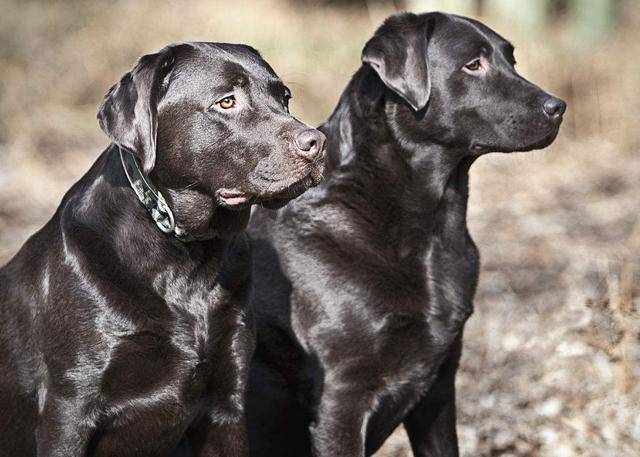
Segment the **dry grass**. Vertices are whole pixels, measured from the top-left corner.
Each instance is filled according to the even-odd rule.
[[[640,9],[630,7],[623,26],[608,41],[581,54],[560,24],[538,36],[522,36],[509,24],[490,22],[516,43],[520,72],[569,100],[570,108],[560,138],[549,150],[529,154],[488,156],[473,167],[470,212],[471,230],[482,252],[483,265],[475,313],[467,325],[465,350],[459,378],[459,430],[464,456],[590,456],[617,457],[640,455],[640,197],[640,133],[636,124],[640,114],[640,43],[637,39]],[[29,235],[50,217],[65,190],[85,171],[107,142],[95,123],[95,112],[104,92],[142,53],[151,52],[172,41],[197,40],[247,42],[259,48],[294,91],[293,111],[311,124],[328,117],[339,94],[358,64],[360,49],[377,22],[390,10],[382,4],[371,10],[320,9],[272,0],[226,4],[199,0],[186,3],[177,1],[3,2],[0,26],[0,262],[9,259]],[[378,455],[385,456],[410,456],[402,430],[397,432]]]

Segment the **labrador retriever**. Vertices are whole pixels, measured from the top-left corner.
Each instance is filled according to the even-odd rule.
[[[288,111],[289,90],[256,51],[248,46],[199,42],[175,44],[140,59],[107,94],[97,118],[112,142],[84,177],[69,190],[52,219],[30,239],[0,273],[0,455],[8,457],[169,456],[186,432],[197,456],[247,456],[244,394],[249,361],[254,345],[252,315],[247,305],[251,272],[251,248],[244,233],[252,203],[278,207],[319,181],[323,167],[324,135],[293,118]]]
[[[415,456],[457,456],[454,380],[462,348],[462,327],[472,312],[480,258],[466,227],[469,166],[484,152],[526,151],[547,146],[556,138],[566,105],[517,74],[513,45],[476,20],[442,13],[418,14],[403,13],[388,18],[364,47],[361,67],[353,76],[330,119],[320,128],[328,137],[329,162],[326,182],[292,202],[275,216],[257,212],[249,227],[254,243],[255,294],[253,300],[257,320],[257,348],[250,372],[247,412],[252,456],[362,457],[372,455],[399,424],[404,424]]]

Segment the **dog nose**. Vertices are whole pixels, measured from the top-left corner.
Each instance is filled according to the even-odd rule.
[[[557,118],[563,115],[566,109],[566,103],[562,100],[556,97],[550,97],[544,102],[543,107],[544,110],[547,115],[552,118]]]
[[[308,160],[313,160],[316,158],[323,152],[325,144],[326,138],[324,134],[318,130],[310,128],[302,131],[295,136],[295,143],[298,155]]]

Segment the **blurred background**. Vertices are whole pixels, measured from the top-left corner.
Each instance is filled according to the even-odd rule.
[[[636,0],[411,0],[402,1],[350,0],[160,1],[54,1],[0,0],[0,263],[6,263],[31,233],[51,217],[64,192],[84,173],[108,143],[94,119],[103,95],[141,54],[153,52],[170,42],[192,40],[243,42],[256,46],[293,90],[292,112],[312,125],[327,119],[351,74],[357,69],[363,44],[387,15],[399,10],[422,11],[439,10],[475,16],[514,42],[520,73],[568,101],[569,107],[559,138],[552,147],[534,153],[486,156],[474,164],[471,175],[470,228],[484,258],[474,314],[466,326],[464,355],[458,381],[459,434],[463,456],[640,456],[640,3]],[[376,456],[395,457],[411,455],[402,429],[398,430]]]

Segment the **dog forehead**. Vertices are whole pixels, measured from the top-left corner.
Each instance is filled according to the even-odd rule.
[[[249,46],[240,44],[200,42],[190,43],[194,51],[185,56],[185,65],[192,67],[194,71],[201,71],[221,78],[226,80],[237,79],[242,83],[249,79],[271,80],[279,78],[275,72],[261,56],[258,51]]]
[[[468,17],[455,15],[446,15],[451,19],[452,33],[457,33],[459,42],[473,42],[484,41],[491,45],[494,49],[503,49],[509,47],[514,48],[508,40],[486,25],[479,21]]]
[[[490,51],[504,51],[508,49],[513,50],[511,43],[483,24],[467,17],[444,13],[428,13],[432,17],[428,53],[432,59],[437,59],[437,66],[449,69],[460,65],[462,61],[477,57],[482,50]]]

